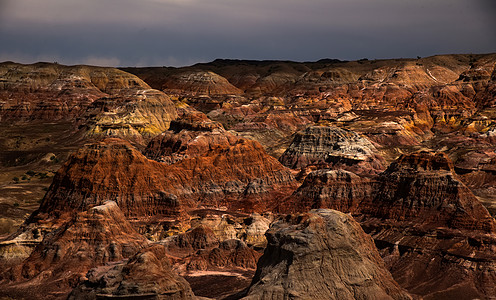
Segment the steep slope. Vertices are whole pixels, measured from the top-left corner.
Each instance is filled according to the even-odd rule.
[[[163,133],[152,140],[145,151],[147,156],[170,165],[171,168],[184,170],[188,179],[183,182],[184,186],[193,186],[193,191],[200,194],[199,202],[205,205],[222,205],[230,209],[238,209],[244,211],[260,211],[273,205],[276,198],[292,192],[295,187],[294,178],[291,171],[283,166],[275,159],[267,154],[261,145],[254,141],[236,136],[227,131],[219,124],[211,121],[202,114],[196,113],[192,115],[185,115],[180,120],[172,122],[170,130]]]
[[[51,185],[40,206],[38,213],[43,220],[42,214],[54,214],[87,209],[91,205],[100,204],[104,201],[110,199],[115,200],[126,216],[130,217],[143,216],[148,216],[156,214],[175,215],[180,213],[180,203],[175,196],[168,192],[169,187],[163,177],[166,173],[165,166],[159,163],[149,160],[127,142],[119,139],[106,139],[106,140],[86,145],[71,155],[68,161],[57,173]]]
[[[256,274],[244,299],[354,299],[412,299],[409,295],[399,287],[387,270],[374,245],[373,241],[350,216],[331,210],[313,210],[305,214],[283,217],[271,225],[266,234],[269,243],[263,255],[259,260]]]
[[[326,208],[338,210],[344,212],[349,212],[354,213],[361,210],[362,202],[369,200],[375,193],[377,183],[373,178],[361,177],[351,172],[341,169],[335,170],[325,169],[321,169],[309,173],[305,178],[302,184],[293,194],[282,207],[291,210],[292,212],[307,211],[311,209]]]
[[[358,217],[366,232],[370,233],[375,240],[391,272],[398,283],[412,293],[423,295],[425,299],[434,299],[455,297],[459,299],[488,298],[496,293],[495,272],[496,259],[493,250],[496,244],[496,223],[485,208],[455,174],[451,162],[446,155],[421,152],[401,157],[380,176],[375,196],[371,202],[364,201],[360,206],[362,215]]]

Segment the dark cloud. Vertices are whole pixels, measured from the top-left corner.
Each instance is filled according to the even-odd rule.
[[[270,1],[262,0],[88,0],[84,1],[68,0],[20,0],[0,1],[0,61],[9,60],[32,62],[41,60],[72,64],[81,63],[130,66],[137,65],[182,65],[222,58],[313,60],[327,57],[345,59],[401,57],[411,57],[445,53],[492,52],[496,51],[495,27],[492,1],[448,0],[427,1],[385,0],[274,0]]]

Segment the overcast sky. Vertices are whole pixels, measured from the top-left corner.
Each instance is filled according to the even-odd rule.
[[[247,0],[0,0],[0,61],[12,60],[18,62],[55,61],[65,64],[88,64],[110,66],[179,66],[210,61],[217,58],[268,59],[310,61],[326,58],[348,59],[412,57],[451,53],[481,53],[496,52],[496,0]]]

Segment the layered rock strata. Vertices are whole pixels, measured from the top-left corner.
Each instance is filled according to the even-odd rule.
[[[0,67],[0,122],[71,122],[75,130],[83,128],[88,137],[114,136],[121,137],[143,144],[153,136],[167,129],[171,120],[178,116],[169,97],[157,90],[152,90],[150,86],[134,75],[116,69],[86,66],[65,66],[57,64],[39,63],[31,65],[24,65],[12,63],[2,63]]]
[[[365,138],[360,136],[355,132],[335,127],[319,126],[312,126],[301,132],[297,133],[294,138],[292,143],[279,159],[283,165],[293,168],[302,168],[311,165],[317,165],[323,168],[343,168],[355,171],[355,173],[374,174],[384,169],[384,160],[376,154],[378,150]]]

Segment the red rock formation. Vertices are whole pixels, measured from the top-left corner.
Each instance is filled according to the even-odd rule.
[[[467,187],[488,203],[492,200],[496,178],[493,146],[496,139],[496,112],[494,108],[495,55],[447,55],[417,59],[341,61],[327,60],[311,63],[237,61],[219,61],[178,69],[169,68],[131,69],[159,90],[168,82],[181,118],[148,145],[146,155],[163,164],[146,158],[127,142],[111,139],[86,146],[74,154],[56,177],[39,210],[24,226],[17,242],[34,242],[34,232],[41,235],[64,224],[79,214],[109,199],[116,201],[127,216],[145,233],[147,225],[161,227],[167,221],[183,220],[184,212],[194,208],[238,209],[245,212],[275,210],[290,212],[318,207],[329,207],[352,212],[373,236],[395,278],[412,292],[430,298],[455,298],[463,294],[473,298],[483,298],[494,294],[494,222]],[[79,126],[79,135],[56,139],[56,145],[73,147],[86,138],[118,136],[143,146],[153,136],[167,129],[176,112],[169,98],[128,73],[113,69],[82,66],[68,67],[52,64],[25,65],[2,63],[0,71],[0,126],[32,120],[57,122],[57,126]],[[343,168],[347,170],[324,170],[311,173],[294,195],[285,199],[294,189],[292,173],[266,154],[279,156],[288,147],[294,133],[313,124],[332,126],[352,141],[339,153],[340,161],[325,162],[329,155],[327,144],[343,148],[343,143],[317,143],[306,153],[305,147],[313,143],[302,143],[294,154],[320,153],[310,158],[305,154],[306,163],[325,160],[320,166],[311,166],[301,172],[300,179],[316,168]],[[402,153],[410,153],[422,148],[446,151],[453,159],[455,168],[445,156],[422,153],[403,156],[385,172],[373,179],[358,176],[383,170],[372,157],[380,155],[390,161]],[[205,249],[191,260],[191,266],[212,266],[221,261],[231,260],[231,250],[212,246],[219,255]],[[18,164],[16,156],[27,136],[11,134],[0,141],[7,149],[1,155]],[[243,238],[243,229],[233,229],[234,222],[224,236]],[[353,138],[353,131],[371,141],[363,148],[363,140]],[[207,113],[212,122],[202,113],[193,113],[188,104]],[[218,238],[219,232],[228,221],[213,229]],[[351,156],[367,156],[365,160],[350,160]],[[245,137],[257,139],[266,149]],[[36,145],[41,138],[28,142]]]
[[[254,270],[261,253],[258,252],[248,247],[243,241],[235,239],[231,239],[229,240],[225,240],[219,243],[218,247],[207,250],[200,251],[193,256],[186,259],[186,266],[187,270],[202,270],[223,269],[228,270],[237,268],[250,269]]]
[[[285,209],[289,209],[293,212],[303,211],[307,211],[311,209],[326,208],[338,210],[344,212],[355,212],[360,209],[361,202],[369,199],[373,196],[375,189],[375,180],[368,178],[359,176],[354,173],[340,169],[338,170],[321,169],[308,174],[302,184],[293,194],[282,207]]]
[[[107,200],[115,200],[127,217],[159,215],[179,215],[181,203],[170,189],[168,183],[164,178],[167,167],[154,161],[149,160],[127,142],[119,139],[107,139],[104,141],[88,144],[71,155],[68,161],[57,173],[51,185],[40,206],[39,213],[44,214],[52,214],[56,212],[65,212],[73,210],[85,210],[90,206],[102,203]]]
[[[0,67],[0,122],[16,122],[22,121],[39,122],[70,122],[69,126],[74,126],[74,131],[84,129],[87,138],[111,136],[120,137],[142,144],[153,136],[167,129],[171,120],[177,117],[176,111],[168,96],[159,91],[150,89],[148,85],[137,77],[117,69],[85,66],[64,66],[56,64],[41,63],[30,65],[3,63]]]
[[[109,262],[121,260],[130,257],[140,249],[148,244],[147,240],[136,232],[124,216],[115,202],[110,201],[102,205],[94,207],[76,214],[59,228],[46,235],[42,242],[21,265],[16,266],[2,275],[2,288],[9,294],[35,297],[60,298],[67,294],[75,284],[81,280],[89,269]]]
[[[400,154],[420,149],[422,143],[428,144],[428,140],[436,134],[459,130],[464,120],[475,114],[483,102],[491,103],[491,77],[496,59],[494,54],[481,55],[452,55],[436,56],[419,59],[375,60],[361,60],[353,62],[342,62],[334,60],[325,60],[313,63],[233,61],[218,61],[173,71],[169,69],[128,69],[153,83],[162,74],[189,72],[196,70],[212,71],[224,77],[246,92],[241,100],[232,101],[232,97],[216,98],[196,98],[186,97],[185,102],[208,113],[210,117],[222,122],[225,126],[262,143],[270,153],[276,156],[281,155],[293,133],[315,122],[334,125],[355,131],[369,138],[388,160],[392,160]],[[274,98],[278,101],[261,101]],[[348,117],[355,115],[352,123]],[[482,132],[487,129],[476,129]]]
[[[236,239],[219,240],[211,229],[203,225],[201,225],[182,234],[170,237],[160,242],[166,246],[168,255],[174,258],[174,270],[187,279],[191,284],[194,292],[202,296],[220,298],[223,296],[230,295],[243,289],[248,286],[255,270],[257,261],[261,254],[246,245],[243,241]],[[211,285],[221,279],[222,284],[216,283],[217,287],[213,290]]]
[[[179,168],[192,175],[187,180],[198,192],[202,193],[201,189],[205,190],[200,198],[200,202],[207,205],[213,205],[222,194],[232,198],[228,201],[221,201],[216,205],[224,205],[229,208],[252,211],[259,210],[274,204],[269,201],[264,203],[262,199],[274,199],[274,193],[286,193],[294,188],[294,179],[290,170],[284,167],[275,159],[267,154],[261,145],[254,141],[238,137],[224,130],[218,123],[208,122],[205,118],[195,115],[191,117],[184,118],[180,121],[171,123],[171,130],[163,133],[150,142],[145,152],[147,156],[169,164],[172,169]],[[242,201],[236,200],[236,194],[244,196]],[[276,185],[280,191],[275,190]]]
[[[399,287],[387,270],[375,247],[373,241],[350,216],[333,210],[313,210],[305,214],[283,217],[271,225],[266,234],[268,241],[268,245],[263,255],[258,262],[257,271],[245,299],[281,299],[286,298],[309,299],[358,299],[362,298],[379,299],[412,299],[409,295]]]
[[[493,250],[496,244],[496,223],[488,212],[466,186],[461,183],[454,174],[452,164],[444,154],[420,153],[402,157],[381,176],[377,194],[373,202],[364,206],[362,212],[370,214],[361,218],[362,225],[374,238],[394,278],[404,287],[412,293],[422,295],[427,299],[452,298],[484,298],[494,295],[496,291],[494,267],[496,260]]]
[[[164,242],[168,250],[176,255],[182,256],[191,254],[195,252],[200,249],[204,249],[211,248],[215,247],[219,245],[219,240],[214,234],[212,230],[208,227],[201,225],[182,234],[180,234],[167,238]]]
[[[208,270],[212,271],[227,270],[236,268],[251,269],[255,270],[257,261],[261,254],[250,248],[242,241],[237,239],[229,239],[221,241],[216,237],[211,229],[205,226],[199,226],[181,234],[170,237],[160,242],[166,246],[169,254],[176,258],[180,257],[175,263],[176,269],[180,271],[182,275],[188,275],[189,272],[201,270],[203,271]]]
[[[57,64],[41,63],[30,65],[24,65],[12,63],[2,63],[0,67],[0,93],[3,102],[0,111],[0,120],[28,120],[39,119],[53,121],[64,119],[72,119],[82,113],[88,105],[97,99],[124,89],[149,89],[150,87],[140,79],[128,73],[116,69],[84,66],[75,66],[69,67]]]

